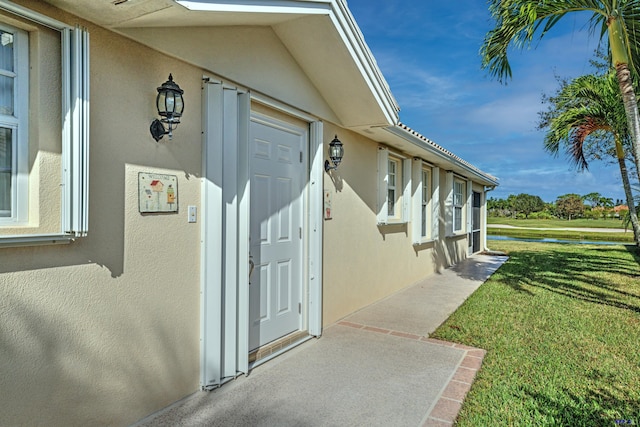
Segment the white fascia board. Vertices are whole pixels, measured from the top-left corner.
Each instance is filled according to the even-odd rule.
[[[498,179],[479,170],[449,153],[439,149],[436,147],[427,143],[420,138],[410,132],[399,126],[391,126],[385,128],[385,130],[398,137],[420,148],[425,151],[436,155],[449,164],[462,169],[470,176],[467,177],[475,177],[477,182],[487,186],[499,186],[499,181]]]
[[[280,1],[267,0],[174,0],[179,4],[190,10],[196,11],[221,12],[271,13],[286,14],[320,14],[328,15],[331,9],[330,4],[332,0],[309,0],[305,1],[295,0],[278,0]]]
[[[334,0],[332,3],[334,12],[331,17],[344,42],[365,79],[369,85],[379,104],[382,108],[388,123],[396,126],[399,122],[399,106],[392,93],[389,86],[377,64],[375,58],[367,45],[363,35],[359,28],[355,19],[343,0]]]

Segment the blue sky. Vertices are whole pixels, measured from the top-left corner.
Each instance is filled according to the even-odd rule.
[[[505,198],[510,194],[526,193],[537,195],[549,202],[566,193],[584,194],[598,192],[615,200],[624,198],[617,163],[591,162],[589,172],[578,172],[570,166],[562,152],[556,159],[543,150],[543,133],[535,129],[539,112],[546,108],[541,102],[542,93],[551,94],[558,88],[555,76],[576,77],[591,72],[589,61],[598,45],[598,37],[589,37],[585,16],[566,17],[540,42],[535,41],[529,50],[514,51],[509,55],[514,77],[505,85],[490,77],[481,67],[479,52],[485,34],[493,26],[485,0],[346,0],[401,108],[400,119],[405,124],[485,171],[500,178],[500,185],[489,197]]]

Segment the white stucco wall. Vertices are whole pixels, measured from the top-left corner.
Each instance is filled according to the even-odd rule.
[[[119,31],[161,51],[166,51],[187,62],[199,64],[204,68],[214,70],[216,74],[230,81],[274,98],[304,111],[312,112],[319,117],[335,122],[339,121],[314,84],[310,80],[273,30],[269,27],[225,26],[227,27],[153,28],[124,28]]]
[[[200,204],[201,123],[200,100],[202,71],[65,14],[55,12],[51,16],[72,25],[78,22],[88,27],[91,39],[91,146],[90,169],[90,235],[69,245],[0,249],[0,425],[127,425],[198,389],[199,357],[200,223],[187,223],[187,206]],[[185,92],[185,116],[172,141],[154,142],[149,133],[149,124],[155,116],[156,87],[166,80],[170,71]],[[179,192],[178,214],[139,214],[138,209],[138,171],[177,175]],[[59,126],[45,125],[37,127],[42,145],[32,154],[38,173],[40,192],[46,187],[47,174],[57,186],[59,179],[59,150],[52,141],[59,141]],[[32,205],[40,216],[52,215],[59,228],[59,202],[40,196],[38,205]],[[39,103],[33,107],[47,118],[49,103],[60,100],[47,93],[45,72],[40,77]],[[49,13],[52,9],[34,1],[24,0],[22,5]]]
[[[332,219],[324,221],[323,284],[324,288],[323,311],[323,324],[327,326],[351,313],[414,283],[434,272],[451,265],[466,257],[467,245],[466,235],[446,239],[444,222],[446,191],[444,187],[445,171],[440,169],[440,240],[418,246],[412,245],[411,230],[415,223],[411,221],[405,224],[377,226],[377,156],[379,144],[362,136],[325,123],[324,141],[328,144],[336,133],[344,144],[345,156],[337,171],[324,175],[324,190],[331,192],[331,203]]]

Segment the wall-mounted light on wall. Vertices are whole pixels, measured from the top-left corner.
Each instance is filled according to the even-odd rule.
[[[172,133],[179,123],[184,109],[183,95],[184,91],[174,82],[171,74],[169,74],[168,80],[157,88],[158,94],[156,98],[156,105],[158,113],[162,119],[156,119],[151,123],[150,130],[153,138],[158,142],[166,133],[172,140]],[[164,127],[163,123],[167,123],[168,130]]]
[[[338,139],[336,135],[329,145],[329,155],[330,159],[334,166],[331,166],[329,160],[325,160],[325,171],[328,173],[331,169],[336,169],[341,162],[344,154],[344,150],[342,142]]]

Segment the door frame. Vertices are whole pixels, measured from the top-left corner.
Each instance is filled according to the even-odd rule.
[[[200,385],[202,389],[210,389],[249,371],[249,276],[249,248],[250,178],[248,148],[252,101],[309,123],[306,181],[304,185],[303,271],[308,333],[312,336],[320,336],[322,332],[322,246],[323,224],[322,212],[323,194],[323,123],[316,118],[269,97],[205,76],[203,80],[202,110],[203,116],[201,212],[201,264]],[[229,162],[237,164],[237,168],[229,168]],[[229,224],[234,232],[226,233]]]

